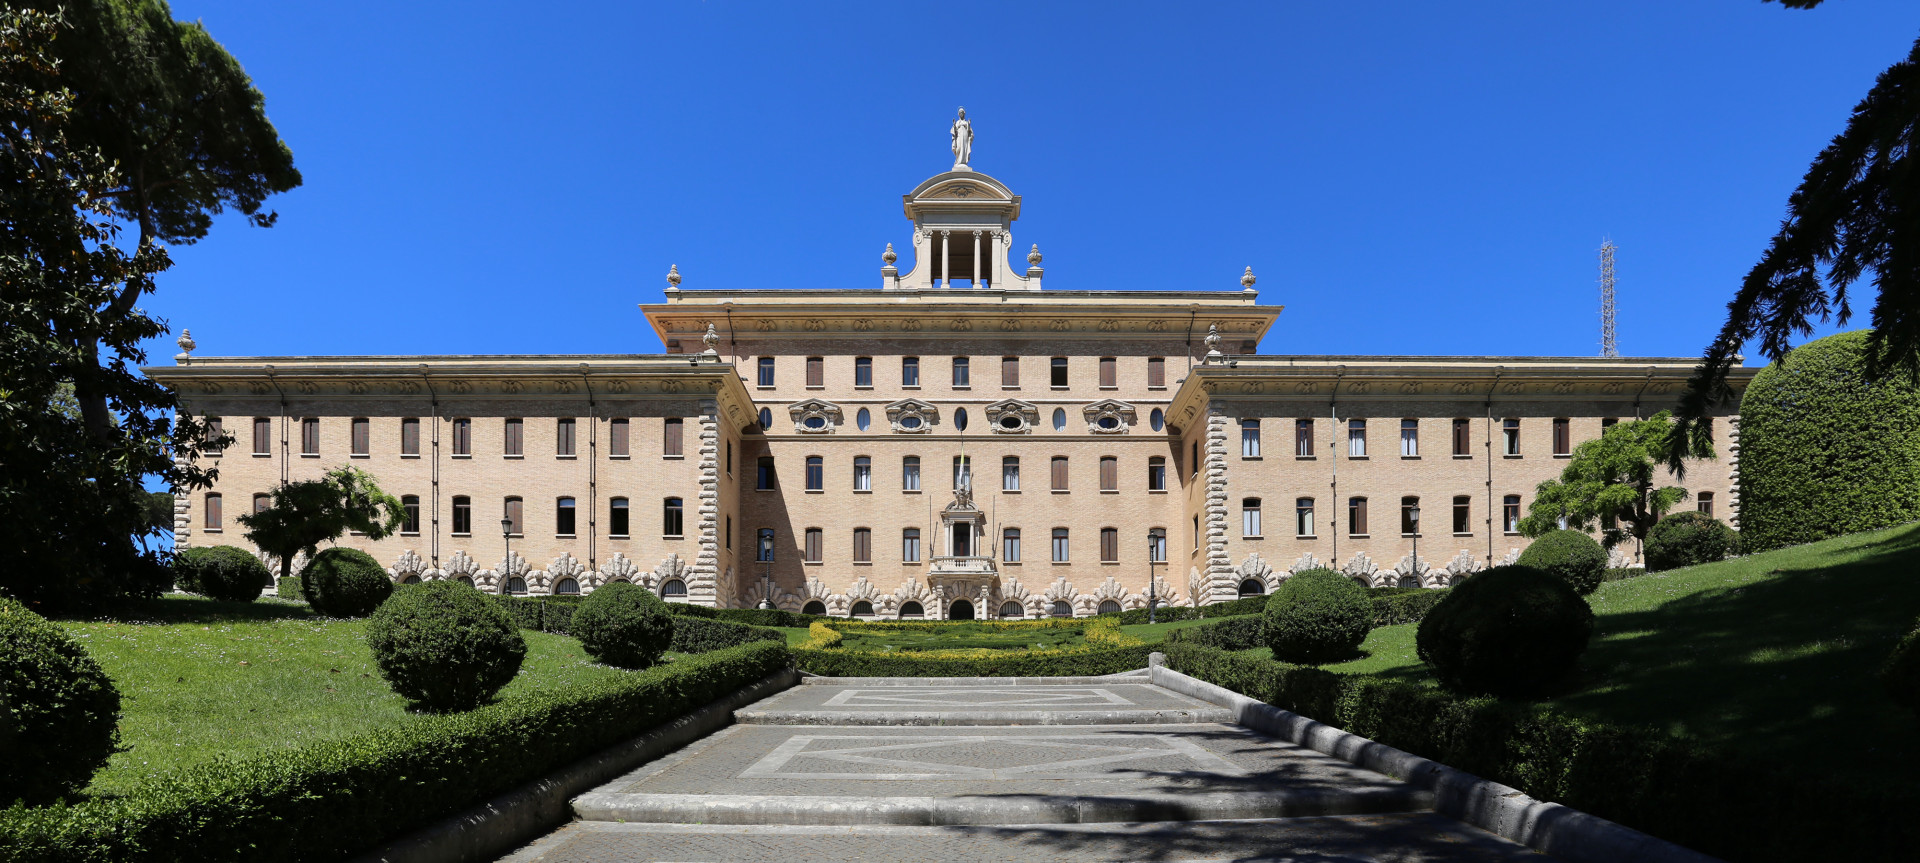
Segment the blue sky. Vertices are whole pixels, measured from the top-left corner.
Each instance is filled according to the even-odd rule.
[[[1787,195],[1881,70],[1905,55],[1920,29],[1920,5],[1890,0],[1838,0],[1808,12],[1747,0],[1704,2],[1024,3],[908,4],[683,2],[576,4],[179,2],[176,17],[201,19],[252,73],[307,182],[270,202],[281,221],[266,231],[226,217],[206,241],[179,250],[148,309],[193,332],[202,354],[645,353],[661,350],[635,305],[659,300],[669,264],[678,264],[687,288],[875,288],[883,245],[910,246],[899,196],[950,164],[946,128],[959,104],[976,124],[974,165],[1025,196],[1014,240],[1045,252],[1048,287],[1062,289],[1235,289],[1243,267],[1254,266],[1263,302],[1286,305],[1262,352],[1593,355],[1598,349],[1597,248],[1604,236],[1619,244],[1620,346],[1623,355],[1696,356],[1721,322],[1726,302],[1781,220]]]

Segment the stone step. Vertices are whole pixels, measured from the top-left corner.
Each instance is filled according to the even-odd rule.
[[[796,687],[735,711],[736,722],[755,725],[940,726],[969,726],[1221,723],[1234,721],[1228,709],[1134,679],[1084,678],[1052,678],[1050,683],[1013,686],[997,683],[904,681],[872,677],[830,685],[818,684]]]
[[[1185,709],[1079,711],[1071,710],[906,710],[884,711],[782,710],[761,710],[745,709],[735,712],[735,722],[754,725],[833,726],[1023,726],[1137,724],[1229,723],[1234,721],[1233,712],[1223,708],[1189,708]]]

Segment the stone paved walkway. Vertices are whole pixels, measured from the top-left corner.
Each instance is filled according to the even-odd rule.
[[[511,863],[583,863],[593,861],[997,860],[1185,860],[1394,861],[1543,860],[1527,849],[1430,811],[1431,796],[1395,780],[1223,721],[1223,710],[1157,687],[1125,679],[1037,681],[1024,685],[929,681],[811,681],[737,711],[738,723],[574,800],[576,821],[506,858]]]

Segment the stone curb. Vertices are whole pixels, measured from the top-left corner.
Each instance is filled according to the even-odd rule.
[[[940,678],[910,677],[850,677],[804,676],[799,680],[802,685],[857,686],[877,687],[892,686],[930,687],[1031,686],[1080,686],[1107,683],[1148,682],[1144,669],[1119,674],[1087,677],[962,677]]]
[[[924,711],[740,710],[735,713],[735,722],[745,725],[824,726],[986,726],[1235,723],[1234,711],[1217,708],[1174,708],[1145,710],[1036,710]]]
[[[582,759],[467,810],[411,832],[353,859],[353,863],[464,863],[468,861],[493,860],[572,819],[571,797],[614,780],[639,766],[731,724],[733,711],[797,684],[798,676],[787,668],[652,731]]]
[[[1171,691],[1226,707],[1236,715],[1230,721],[1401,780],[1433,794],[1435,810],[1569,863],[1722,863],[1712,857],[1559,804],[1535,800],[1521,791],[1341,730],[1164,667],[1162,655],[1154,653],[1150,673],[1154,683]]]
[[[574,810],[582,820],[723,825],[803,824],[812,826],[903,825],[910,826],[1043,824],[1127,822],[1170,822],[1391,813],[1431,809],[1433,793],[1402,786],[1359,790],[1300,789],[1281,792],[1242,792],[1140,795],[1135,797],[1051,795],[944,797],[797,796],[589,793],[574,799]]]

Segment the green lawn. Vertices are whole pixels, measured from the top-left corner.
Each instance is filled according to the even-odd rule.
[[[404,703],[378,675],[362,637],[363,622],[317,618],[305,606],[268,600],[251,603],[226,603],[196,598],[168,597],[115,621],[63,622],[115,681],[123,695],[122,740],[129,751],[117,754],[87,790],[107,794],[125,791],[150,774],[223,754],[236,755],[358,733],[410,719]],[[500,695],[507,699],[598,677],[626,673],[591,662],[573,638],[522,630],[530,650],[518,676]]]
[[[1888,701],[1873,675],[1899,637],[1912,628],[1920,611],[1920,525],[1854,535],[1755,556],[1603,584],[1590,600],[1597,615],[1597,633],[1571,692],[1547,703],[1571,712],[1618,723],[1653,726],[1698,738],[1737,753],[1796,762],[1845,775],[1883,778],[1920,771],[1920,747],[1913,746],[1917,720]],[[1364,644],[1365,658],[1326,667],[1338,673],[1364,673],[1431,683],[1415,651],[1415,624],[1376,628]]]

